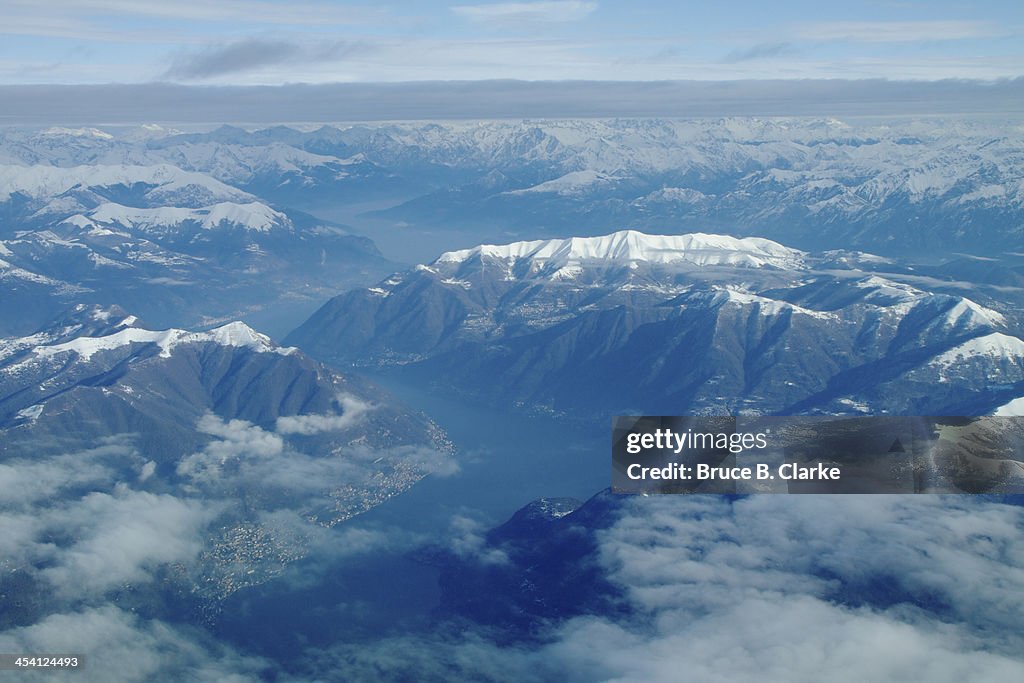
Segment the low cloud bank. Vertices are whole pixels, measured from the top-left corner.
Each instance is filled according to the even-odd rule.
[[[1024,78],[991,82],[956,80],[927,81],[851,80],[765,80],[614,82],[584,81],[542,82],[507,80],[264,86],[192,86],[157,83],[145,84],[0,86],[0,125],[94,125],[156,122],[184,124],[319,122],[444,119],[625,117],[810,116],[876,116],[946,114],[1024,114]]]

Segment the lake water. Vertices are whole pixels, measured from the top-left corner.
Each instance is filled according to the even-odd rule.
[[[384,376],[372,379],[413,408],[421,409],[447,430],[458,449],[459,472],[449,476],[429,476],[412,488],[337,528],[342,543],[347,531],[389,535],[399,541],[383,550],[359,554],[325,564],[323,558],[313,557],[291,566],[282,579],[239,592],[229,599],[217,629],[220,638],[286,662],[305,646],[323,646],[337,642],[364,642],[395,634],[411,633],[430,627],[430,613],[438,604],[438,568],[413,560],[409,553],[425,543],[446,543],[455,516],[477,520],[481,533],[503,522],[518,509],[540,497],[568,496],[585,499],[610,485],[610,424],[567,426],[552,418],[532,417],[448,399]]]

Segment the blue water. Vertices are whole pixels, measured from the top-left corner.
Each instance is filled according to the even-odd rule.
[[[323,646],[340,641],[361,642],[429,628],[431,613],[438,605],[438,569],[413,559],[411,552],[426,543],[446,543],[455,515],[478,520],[481,532],[503,522],[518,509],[541,496],[568,496],[585,499],[610,485],[610,424],[567,426],[555,419],[526,416],[443,398],[385,377],[373,379],[409,406],[424,411],[446,430],[458,449],[459,472],[449,476],[428,476],[414,487],[339,527],[388,535],[400,541],[388,549],[350,556],[327,563],[315,556],[292,565],[281,579],[236,593],[226,603],[217,628],[218,635],[238,645],[286,663],[307,646]]]

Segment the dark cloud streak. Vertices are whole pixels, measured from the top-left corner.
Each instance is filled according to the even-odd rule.
[[[164,74],[163,78],[174,81],[184,81],[199,80],[237,73],[242,73],[269,66],[305,63],[303,64],[339,60],[360,49],[358,45],[344,41],[338,41],[317,45],[309,45],[281,40],[250,38],[229,44],[209,47],[200,51],[179,56]]]

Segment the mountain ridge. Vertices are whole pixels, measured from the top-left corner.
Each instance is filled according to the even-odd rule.
[[[616,252],[616,235],[642,241],[634,232],[582,240],[587,246],[602,245],[604,258],[561,258],[581,241],[553,240],[462,250],[394,275],[372,287],[345,293],[327,303],[284,341],[316,356],[343,365],[371,366],[432,383],[439,390],[555,414],[786,411],[850,412],[855,405],[872,410],[951,414],[986,401],[994,409],[1024,378],[1024,355],[1011,344],[994,345],[1007,353],[990,352],[986,334],[1019,341],[1017,310],[987,295],[983,304],[955,292],[924,288],[912,267],[863,254],[845,264],[834,255],[789,250],[772,242],[752,242],[788,257],[756,268],[729,258],[686,259],[686,251],[644,262],[633,251]],[[737,245],[744,241],[703,235],[695,241],[677,235],[679,245]],[[923,391],[929,381],[942,390]],[[581,248],[582,257],[598,253]]]

